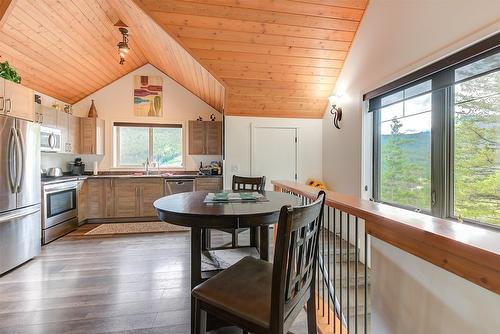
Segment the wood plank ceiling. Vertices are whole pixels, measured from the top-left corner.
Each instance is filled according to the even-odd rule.
[[[224,99],[224,87],[182,47],[131,0],[13,0],[5,16],[0,23],[0,61],[7,61],[21,73],[24,85],[68,103],[74,103],[78,101],[146,63],[150,63],[159,69],[216,109],[222,110]],[[131,51],[127,56],[125,64],[119,65],[116,45],[122,36],[114,25],[119,18],[129,26]]]
[[[327,106],[327,97],[331,94],[367,4],[366,0],[170,0],[134,0],[144,11],[173,36],[203,65],[226,85],[225,114],[232,115],[321,118]]]

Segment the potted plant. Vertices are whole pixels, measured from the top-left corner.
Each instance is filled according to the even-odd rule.
[[[0,62],[0,77],[1,77],[7,80],[12,81],[16,83],[21,83],[21,79],[20,75],[16,72],[16,70],[11,67],[7,61],[3,62]]]

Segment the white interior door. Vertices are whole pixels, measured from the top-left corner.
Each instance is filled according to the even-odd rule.
[[[251,172],[253,176],[266,176],[266,190],[273,190],[271,180],[296,180],[297,176],[297,128],[263,127],[252,127]]]

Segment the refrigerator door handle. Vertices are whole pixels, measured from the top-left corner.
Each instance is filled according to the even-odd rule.
[[[24,166],[25,162],[24,151],[25,151],[23,145],[24,140],[20,129],[17,129],[17,134],[18,152],[17,159],[18,157],[17,166],[17,178],[18,180],[16,184],[16,192],[20,192],[24,176]]]
[[[2,223],[21,218],[28,216],[37,212],[40,211],[40,204],[21,209],[14,210],[6,213],[0,214],[0,223]]]
[[[14,156],[14,150],[16,145],[16,132],[15,128],[11,128],[9,135],[8,148],[8,163],[7,161],[8,176],[10,188],[12,193],[16,193],[16,187],[15,189],[16,184],[17,176],[13,175],[12,164],[16,165],[16,162]]]

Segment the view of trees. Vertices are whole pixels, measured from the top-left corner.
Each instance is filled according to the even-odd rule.
[[[430,211],[430,131],[406,134],[401,132],[402,122],[395,117],[390,122],[391,133],[387,135],[383,135],[381,139],[381,199],[387,202],[401,204],[407,206],[426,210]]]
[[[162,166],[182,166],[182,128],[152,128],[152,160]],[[138,166],[143,164],[149,156],[150,129],[143,127],[120,127],[120,152],[119,161],[120,165],[131,165]]]
[[[500,73],[498,71],[481,77],[461,83],[455,86],[455,131],[454,196],[455,216],[471,219],[492,224],[500,225]]]
[[[500,225],[500,72],[499,71],[457,84],[454,88],[455,95],[454,130],[453,143],[454,155],[452,176],[453,200],[453,215],[461,219],[467,219],[491,224]],[[431,192],[430,188],[431,140],[430,123],[428,130],[417,124],[423,121],[414,116],[404,117],[402,115],[385,121],[386,125],[390,123],[390,130],[381,131],[381,165],[380,198],[385,201],[430,211]],[[410,131],[403,131],[403,125],[407,125]],[[421,128],[417,132],[411,128]]]

